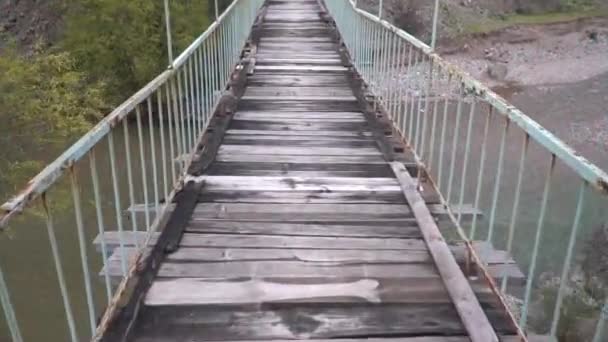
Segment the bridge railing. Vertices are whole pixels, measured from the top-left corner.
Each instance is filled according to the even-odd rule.
[[[126,280],[133,275],[144,248],[167,215],[174,195],[178,190],[199,141],[202,136],[238,62],[263,0],[236,0],[162,73],[113,111],[28,183],[25,189],[1,206],[0,227],[14,226],[18,230],[32,228],[15,222],[15,217],[24,212],[38,211],[44,219],[50,245],[52,263],[58,282],[58,295],[62,300],[66,326],[53,327],[61,331],[68,328],[65,340],[60,333],[39,330],[49,326],[29,321],[26,329],[20,329],[20,309],[14,307],[7,279],[0,268],[0,297],[11,341],[39,340],[41,335],[53,340],[81,341],[99,338],[121,294],[126,290]],[[104,237],[109,231],[117,235],[120,261],[119,279],[111,279],[111,266],[108,262],[111,250]],[[91,273],[91,265],[98,266],[99,262],[87,246],[96,232],[100,237],[104,280]],[[86,309],[75,308],[74,297],[76,292],[84,292]],[[65,259],[66,249],[79,252],[80,262]],[[39,269],[28,270],[31,280],[48,265],[41,265]],[[57,287],[46,282],[36,285],[48,288],[46,295]],[[75,289],[78,277],[84,289]],[[73,217],[65,220],[66,211]],[[21,255],[10,255],[16,260]],[[65,246],[75,242],[78,246]],[[22,250],[23,255],[32,251]],[[17,291],[19,286],[10,289]]]
[[[433,187],[448,210],[461,240],[483,240],[507,250],[523,270],[525,278],[518,280],[505,271],[500,276],[485,274],[512,313],[512,317],[522,330],[551,335],[564,341],[575,332],[576,340],[603,341],[604,326],[608,310],[606,299],[608,280],[604,259],[592,257],[607,254],[606,250],[597,251],[593,240],[599,236],[606,236],[608,180],[608,174],[584,158],[546,129],[485,86],[440,57],[427,45],[406,32],[377,17],[357,8],[351,0],[326,0],[325,5],[334,19],[354,66],[365,82],[368,90],[375,97],[378,107],[388,114],[394,129],[413,151],[419,168],[420,187]],[[467,204],[472,205],[473,215],[470,221],[465,220]],[[550,117],[546,124],[555,126]],[[579,326],[590,327],[581,332]]]

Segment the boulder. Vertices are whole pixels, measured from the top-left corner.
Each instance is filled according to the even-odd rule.
[[[487,73],[490,78],[494,80],[500,81],[504,81],[505,80],[508,73],[508,68],[506,64],[502,63],[494,63],[489,65],[487,69]]]

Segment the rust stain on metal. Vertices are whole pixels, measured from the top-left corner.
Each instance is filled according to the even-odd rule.
[[[598,188],[602,193],[607,194],[608,194],[608,182],[602,179],[598,179],[598,180],[596,184]]]

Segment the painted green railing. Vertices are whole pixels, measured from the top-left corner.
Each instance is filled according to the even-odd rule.
[[[125,291],[126,280],[134,274],[137,260],[141,257],[143,248],[166,215],[168,206],[180,186],[193,154],[228,83],[230,76],[241,59],[242,52],[263,0],[236,0],[220,15],[216,12],[216,20],[180,55],[174,60],[171,54],[171,39],[168,6],[165,0],[170,65],[167,69],[117,108],[29,182],[23,191],[1,206],[0,227],[6,228],[14,217],[29,210],[32,205],[40,205],[46,223],[52,258],[58,281],[58,295],[62,300],[70,341],[99,339],[120,295]],[[91,267],[85,231],[94,224],[102,237],[109,225],[117,228],[119,238],[122,278],[119,286],[111,281],[108,270],[104,271],[105,310],[100,310]],[[7,283],[0,268],[0,298],[12,342],[24,342],[18,312],[12,303]],[[64,221],[58,232],[54,218],[52,194],[66,180],[71,190],[73,219],[68,225]],[[76,236],[82,269],[65,268],[58,233],[65,235],[65,229],[75,229],[67,234]],[[81,277],[86,299],[86,314],[87,329],[77,323],[79,317],[75,313],[73,299],[74,284],[66,279],[72,280]],[[136,255],[126,255],[127,231],[133,232],[137,249]],[[131,213],[129,221],[122,212],[128,207],[132,208],[138,204],[143,204],[143,218]],[[109,253],[105,239],[101,239],[102,259],[105,268]],[[94,207],[93,222],[85,221],[83,213],[85,207]],[[145,233],[145,241],[137,241],[135,234]],[[112,185],[104,188],[99,184],[109,178]],[[55,287],[50,284],[40,284],[52,291]],[[133,128],[137,134],[130,135]],[[99,325],[97,318],[102,315]]]
[[[358,8],[354,0],[324,0],[326,7],[333,18],[354,66],[365,82],[368,92],[375,97],[377,107],[389,116],[397,133],[411,147],[421,171],[421,186],[433,186],[449,210],[459,238],[470,241],[484,239],[493,245],[503,247],[512,254],[525,273],[525,283],[521,286],[506,274],[495,281],[488,279],[503,299],[521,329],[559,338],[567,333],[581,315],[594,322],[595,330],[589,338],[594,342],[604,341],[604,327],[608,312],[605,296],[601,291],[584,300],[592,313],[575,312],[565,306],[566,298],[572,299],[576,292],[577,259],[591,239],[590,229],[604,226],[608,220],[607,213],[608,174],[581,156],[554,135],[489,89],[434,53],[432,48],[406,32],[375,16]],[[474,214],[472,222],[465,222],[462,211],[466,204],[472,204],[475,212],[482,210],[487,219]],[[433,25],[437,23],[437,1]],[[437,37],[434,29],[432,45]],[[591,274],[588,278],[603,277]],[[378,12],[382,13],[382,0]]]

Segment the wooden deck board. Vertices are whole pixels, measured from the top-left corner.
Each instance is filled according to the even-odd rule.
[[[336,303],[332,305],[267,305],[260,309],[246,307],[238,310],[233,307],[179,306],[160,306],[143,313],[145,323],[138,327],[142,335],[154,336],[158,338],[171,337],[173,341],[194,341],[204,335],[206,341],[241,340],[313,339],[376,336],[413,336],[436,335],[439,330],[444,335],[461,336],[466,334],[451,304],[385,304],[381,305]],[[492,310],[488,310],[488,314],[496,324],[499,331],[509,331],[500,314]],[[171,331],[166,326],[172,326]]]
[[[291,191],[287,192],[279,191],[205,191],[199,198],[199,202],[230,203],[263,203],[304,204],[393,204],[404,203],[404,199],[402,195],[397,192],[367,191],[343,191],[335,192],[313,191]],[[263,171],[265,174],[269,171]]]
[[[391,165],[400,183],[409,205],[418,222],[425,241],[437,267],[439,273],[446,283],[446,288],[451,298],[472,342],[498,342],[498,337],[464,275],[458,266],[439,230],[426,204],[416,189],[411,186],[415,183],[403,165],[393,161]]]
[[[365,303],[450,303],[450,299],[441,280],[436,277],[432,278],[400,277],[379,279],[361,278],[336,278],[329,281],[325,278],[319,283],[309,280],[282,282],[278,280],[271,281],[258,279],[250,280],[226,281],[218,281],[201,278],[180,278],[159,280],[152,287],[145,300],[146,305],[219,305],[223,304],[234,305],[251,305],[276,302],[287,303]],[[495,298],[489,289],[481,283],[473,283],[476,293],[486,303],[492,302]]]
[[[284,278],[296,280],[303,278],[319,278],[323,279],[344,278],[361,278],[382,279],[405,278],[420,278],[439,277],[432,263],[424,264],[419,263],[405,264],[389,264],[385,265],[369,263],[359,265],[347,263],[333,262],[329,265],[297,261],[257,261],[221,262],[205,262],[204,265],[199,264],[166,262],[162,264],[157,275],[158,279],[163,278],[190,278],[224,280],[251,279]]]

